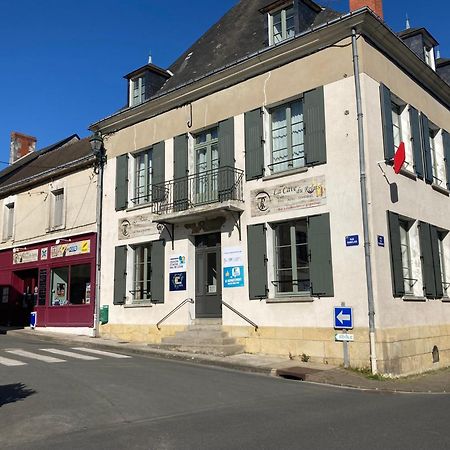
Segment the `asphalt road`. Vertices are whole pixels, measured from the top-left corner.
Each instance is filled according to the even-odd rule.
[[[0,335],[0,449],[64,450],[68,449],[355,449],[450,449],[450,395],[386,394],[337,388],[149,357],[132,355],[128,358],[117,358],[107,354],[97,354],[63,345],[40,341],[35,338]],[[31,359],[30,355],[58,358],[59,363]],[[73,355],[61,354],[60,350],[72,352],[79,358],[93,357],[98,359],[77,359]]]

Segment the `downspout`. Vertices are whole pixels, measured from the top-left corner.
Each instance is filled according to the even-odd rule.
[[[372,268],[370,248],[371,248],[369,230],[368,206],[366,177],[365,160],[364,131],[361,90],[360,77],[358,48],[357,47],[357,36],[356,31],[353,27],[352,32],[352,45],[356,100],[358,129],[360,176],[360,181],[361,201],[363,225],[365,259],[366,279],[368,302],[369,330],[370,357],[371,363],[371,370],[373,374],[377,374],[376,344],[375,335],[375,314],[372,275]]]

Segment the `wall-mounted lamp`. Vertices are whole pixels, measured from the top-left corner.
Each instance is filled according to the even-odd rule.
[[[55,242],[56,245],[58,245],[63,242],[71,242],[71,239],[67,239],[61,238],[62,239],[57,239]]]

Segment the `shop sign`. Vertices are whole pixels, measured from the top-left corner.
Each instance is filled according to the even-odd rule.
[[[326,204],[326,189],[324,176],[320,176],[278,185],[268,188],[251,191],[251,214],[253,217],[282,212],[300,208],[307,208],[324,205]]]
[[[170,281],[169,290],[172,291],[181,291],[186,290],[186,267],[187,267],[185,255],[174,255],[169,257],[169,283]]]
[[[13,253],[13,264],[20,264],[39,261],[38,260],[39,251],[40,250],[37,249],[33,250],[19,251],[15,253]]]
[[[84,240],[80,241],[71,243],[67,243],[56,245],[51,247],[51,259],[56,258],[90,253],[90,240]]]
[[[41,248],[40,253],[40,259],[43,260],[47,260],[48,258],[48,249],[46,246],[45,248]]]
[[[231,247],[223,249],[223,282],[224,288],[243,287],[244,285],[244,273],[243,252],[242,247]]]
[[[122,240],[142,236],[146,236],[159,234],[156,223],[152,222],[153,213],[148,213],[136,216],[119,219],[118,224],[118,236],[119,240]]]

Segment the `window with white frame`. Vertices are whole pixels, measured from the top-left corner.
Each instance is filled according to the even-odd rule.
[[[276,44],[295,35],[295,31],[294,10],[293,5],[290,3],[283,8],[270,13],[268,18],[269,20],[269,44],[271,45]]]
[[[307,218],[294,221],[274,225],[275,235],[275,278],[276,294],[305,294],[310,293],[310,280],[308,250]]]
[[[15,205],[13,202],[12,202],[5,204],[4,215],[3,238],[5,240],[9,240],[13,238],[14,228]]]
[[[450,277],[448,274],[447,268],[449,267],[449,262],[448,260],[450,256],[447,248],[446,247],[446,237],[448,233],[444,231],[438,231],[438,240],[439,258],[441,273],[441,277],[443,292],[444,297],[449,297],[450,291],[449,289],[450,285]]]
[[[270,110],[271,132],[271,142],[272,162],[269,166],[273,173],[280,172],[299,167],[305,166],[304,129],[303,102],[301,98],[289,103],[279,106]]]
[[[393,102],[392,103],[392,121],[393,127],[394,147],[396,152],[398,148],[403,139],[402,138],[402,123],[401,119],[402,107],[397,104]]]
[[[144,244],[133,246],[133,284],[131,292],[130,290],[132,303],[151,301],[151,243],[146,243]]]
[[[412,271],[411,254],[410,239],[409,232],[411,228],[411,222],[404,220],[399,220],[400,232],[400,240],[401,254],[403,275],[404,285],[405,294],[413,294],[413,288],[416,281],[413,277]]]
[[[134,106],[140,104],[146,100],[146,80],[144,76],[140,76],[135,78],[130,81],[130,101],[131,105],[129,106]]]
[[[434,71],[435,69],[435,60],[434,51],[433,47],[424,46],[424,55],[426,64],[432,68]]]
[[[134,180],[134,197],[131,201],[136,205],[148,203],[152,201],[152,148],[135,155],[134,160],[135,167]]]
[[[64,227],[65,223],[65,204],[64,189],[58,189],[51,192],[51,212],[50,225],[52,229]]]
[[[430,122],[429,129],[429,139],[432,165],[433,183],[439,186],[446,187],[446,173],[444,153],[442,134],[440,129]]]

